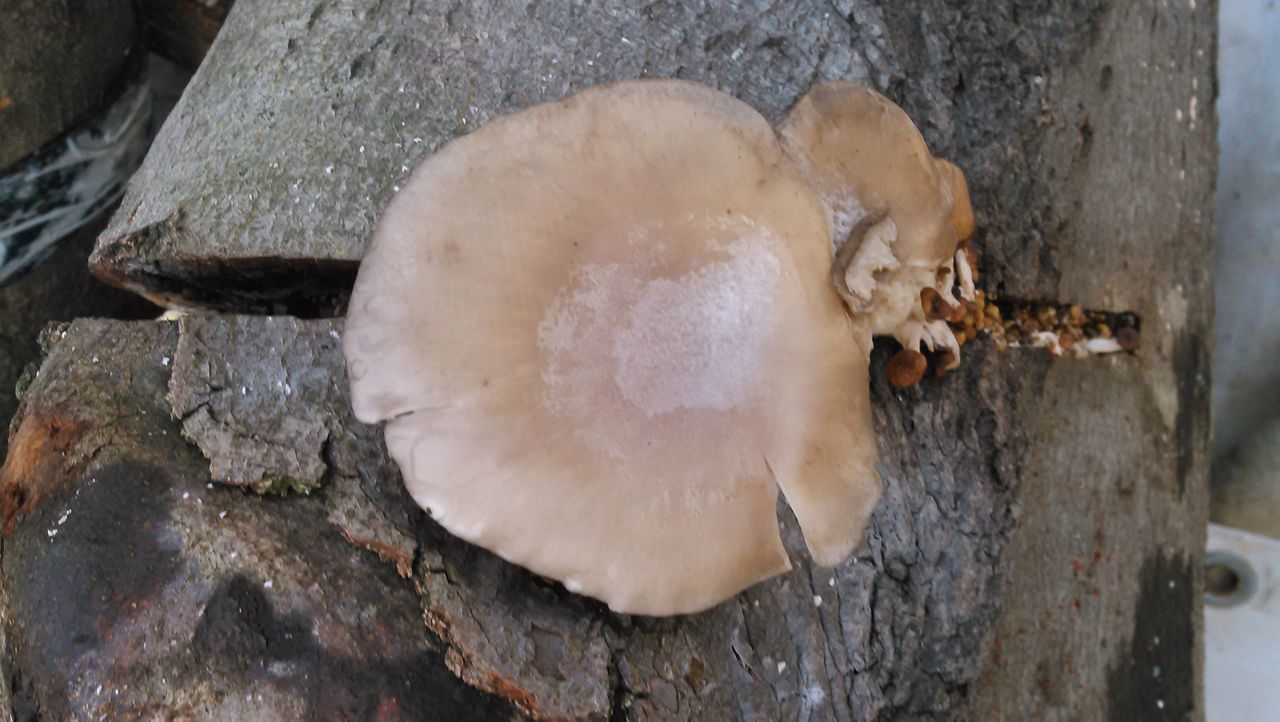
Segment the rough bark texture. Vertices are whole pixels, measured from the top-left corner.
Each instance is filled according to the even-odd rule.
[[[1138,358],[1056,363],[1020,411],[1018,424],[1035,442],[1021,465],[1022,494],[1019,527],[1009,546],[1009,583],[992,653],[976,689],[975,720],[1023,720],[1030,709],[1039,720],[1181,720],[1201,702],[1201,555],[1206,521],[1212,297],[1209,284],[1212,199],[1215,170],[1214,6],[1125,3],[1111,9],[1097,27],[1095,44],[1059,79],[1073,103],[1049,107],[1051,129],[1040,149],[1040,172],[1062,180],[1045,216],[1056,219],[1038,244],[1060,270],[1057,297],[1095,307],[1133,310],[1142,318],[1142,345]],[[1191,665],[1170,669],[1171,659]]]
[[[198,67],[212,44],[234,0],[138,0],[138,13],[145,40],[150,49],[189,71]]]
[[[80,321],[51,333],[52,348],[44,368],[27,392],[15,426],[13,449],[0,476],[6,534],[0,576],[4,591],[5,684],[16,719],[419,720],[499,720],[511,716],[508,705],[460,684],[446,668],[437,643],[425,629],[412,586],[377,558],[344,542],[339,528],[325,522],[338,491],[286,498],[261,497],[210,483],[207,461],[184,440],[167,398],[170,386],[185,382],[172,361],[180,351],[179,330],[172,323]],[[202,368],[186,380],[199,385],[209,382]],[[265,387],[254,392],[264,403],[275,391]],[[271,337],[276,326],[264,321],[261,335]]]
[[[376,432],[350,421],[337,343],[341,321],[207,317],[183,321],[167,380],[173,406],[149,413],[150,427],[121,445],[120,459],[186,455],[170,483],[202,487],[209,475],[261,489],[314,488],[311,496],[252,502],[283,510],[319,504],[344,538],[382,556],[412,578],[425,620],[454,675],[536,717],[582,719],[1197,719],[1201,716],[1199,582],[1206,470],[1209,216],[1213,170],[1213,5],[1136,2],[797,2],[597,4],[240,0],[94,255],[97,273],[155,295],[227,308],[318,313],[339,305],[374,221],[397,184],[432,148],[496,115],[599,82],[644,74],[693,78],[732,92],[776,120],[817,77],[863,80],[905,105],[936,151],[967,170],[978,220],[984,286],[1000,295],[1135,312],[1143,321],[1140,352],[1108,359],[1052,361],[1045,351],[997,352],[971,344],[961,371],[903,392],[883,382],[884,348],[875,352],[872,374],[885,492],[857,557],[835,570],[813,569],[784,510],[784,536],[799,560],[794,571],[701,615],[663,620],[621,617],[448,536],[406,504]],[[23,488],[13,536],[45,534],[63,509],[45,489],[71,488],[83,474],[64,470],[64,451],[91,447],[119,401],[56,424],[57,396],[32,390],[3,477],[6,500]],[[21,646],[19,634],[38,626],[42,611],[16,601],[28,574],[55,574],[54,566],[11,567],[8,541],[5,556],[12,670],[43,700],[68,695],[65,678],[43,674],[57,646]],[[98,385],[94,363],[126,328],[77,324],[75,354],[60,344],[44,368]],[[302,576],[313,562],[293,553],[272,562]],[[174,412],[207,461],[175,441]],[[431,694],[450,701],[469,687],[440,681]],[[198,616],[214,596],[194,594],[185,601]],[[127,331],[153,337],[174,332],[148,325]],[[288,518],[268,530],[293,538]]]
[[[3,567],[11,617],[9,665],[16,703],[58,714],[64,697],[98,710],[80,687],[132,685],[135,705],[148,699],[156,711],[181,712],[205,698],[188,699],[174,659],[204,663],[200,648],[121,655],[130,643],[80,638],[77,618],[42,600],[55,593],[94,602],[75,611],[141,643],[157,624],[173,639],[189,639],[225,587],[237,583],[298,616],[299,600],[274,600],[314,576],[374,567],[374,555],[354,556],[341,537],[387,559],[382,576],[368,570],[348,583],[383,601],[366,615],[371,625],[426,615],[416,638],[431,630],[446,646],[447,665],[463,680],[541,718],[840,719],[954,714],[982,658],[999,595],[994,566],[1010,530],[1014,462],[1022,442],[992,410],[1048,365],[1031,354],[991,356],[963,373],[904,394],[877,382],[878,424],[887,440],[882,471],[891,482],[858,558],[832,571],[800,563],[792,574],[757,587],[706,614],[663,620],[621,617],[444,533],[409,504],[376,430],[358,424],[349,416],[337,320],[201,316],[170,323],[77,322],[62,336],[24,399],[0,485],[8,530]],[[99,545],[92,558],[136,557],[141,536],[172,556],[158,582],[113,564],[82,575],[67,570],[79,539]],[[206,484],[265,467],[316,493],[266,501]],[[140,625],[132,606],[102,600],[101,587],[111,587],[157,616]],[[286,425],[302,430],[290,456],[271,443]],[[240,668],[270,667],[271,643],[259,658],[234,648]],[[301,618],[307,648],[327,644],[326,630]],[[314,599],[303,617],[329,614],[342,597]],[[784,536],[801,560],[804,545],[789,519]],[[347,667],[370,660],[373,653],[357,645]],[[93,527],[97,514],[111,519],[115,536]],[[422,607],[395,571],[413,575]],[[263,683],[280,695],[280,686],[248,673],[249,689]],[[61,667],[86,670],[72,680],[50,671]],[[213,476],[199,453],[181,437],[193,438],[213,465]],[[154,511],[114,517],[130,503]],[[463,695],[461,681],[430,694]],[[105,477],[112,485],[75,503]],[[321,444],[305,429],[323,429]],[[270,579],[277,592],[258,591]]]
[[[135,35],[131,0],[79,0],[75,2],[50,2],[46,0],[6,0],[0,7],[0,170],[8,166],[63,133],[109,98],[109,87],[129,63]]]

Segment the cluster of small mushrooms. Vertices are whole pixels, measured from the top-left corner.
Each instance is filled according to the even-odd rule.
[[[363,261],[350,305],[345,342],[355,415],[366,423],[386,422],[386,440],[414,500],[450,532],[621,612],[663,615],[700,611],[791,567],[775,514],[779,488],[794,513],[816,564],[839,565],[859,544],[880,492],[869,396],[869,355],[873,336],[892,336],[917,356],[921,348],[945,352],[945,367],[958,365],[960,345],[951,324],[976,297],[964,243],[975,227],[963,175],[953,164],[934,158],[904,110],[863,85],[829,82],[813,87],[776,130],[753,108],[722,92],[684,81],[648,80],[601,86],[500,119],[448,144],[421,164],[382,217]]]

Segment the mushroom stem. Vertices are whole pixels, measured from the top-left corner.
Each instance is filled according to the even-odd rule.
[[[953,263],[948,262],[938,268],[936,273],[937,283],[934,288],[939,294],[941,298],[949,307],[954,308],[960,305],[960,300],[955,297],[953,291],[956,281],[956,270]]]
[[[945,370],[952,370],[958,366],[960,361],[960,347],[954,333],[944,320],[924,321],[919,318],[912,318],[902,323],[893,334],[903,348],[918,352],[922,346],[932,353],[940,348],[950,352]]]
[[[961,248],[956,252],[954,261],[960,289],[961,296],[966,300],[971,302],[975,300],[975,286],[972,269],[969,264],[968,255],[965,249]]]

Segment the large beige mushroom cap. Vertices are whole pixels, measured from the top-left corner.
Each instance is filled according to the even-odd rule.
[[[785,146],[820,195],[827,210],[837,262],[837,284],[856,320],[869,326],[876,335],[894,335],[907,349],[945,347],[959,359],[959,346],[945,321],[927,319],[920,301],[920,290],[933,287],[947,303],[958,304],[952,293],[958,263],[966,263],[962,254],[957,256],[960,233],[971,234],[973,219],[963,175],[956,166],[933,157],[919,131],[901,108],[877,92],[855,83],[821,82],[798,102],[779,129]],[[967,267],[959,269],[962,279],[968,278]],[[963,289],[966,295],[972,292],[971,284]]]
[[[756,582],[790,569],[776,521],[776,488],[781,486],[819,563],[839,563],[858,543],[879,494],[866,374],[870,334],[852,323],[830,281],[829,233],[823,208],[760,114],[727,95],[683,81],[638,81],[597,88],[496,121],[452,143],[422,164],[390,205],[363,261],[350,306],[345,343],[356,415],[365,422],[387,422],[386,439],[414,499],[450,532],[626,613],[669,614],[703,610]]]

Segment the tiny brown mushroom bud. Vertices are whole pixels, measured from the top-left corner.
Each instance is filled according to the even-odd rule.
[[[1065,350],[1072,348],[1074,345],[1076,340],[1074,336],[1069,333],[1063,332],[1058,334],[1059,345]]]
[[[964,305],[953,307],[946,302],[938,291],[933,288],[926,287],[920,291],[921,304],[926,316],[930,320],[950,319],[957,309],[963,315]]]
[[[929,366],[926,357],[918,351],[911,349],[902,349],[891,358],[886,367],[886,375],[891,384],[900,388],[907,388],[918,384],[922,379]]]
[[[1136,328],[1130,327],[1124,327],[1117,330],[1115,334],[1116,340],[1122,349],[1126,351],[1134,351],[1138,348],[1140,335]]]
[[[948,309],[947,320],[953,323],[959,323],[963,322],[970,307],[969,303],[963,301],[958,305]]]

